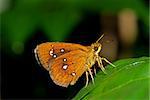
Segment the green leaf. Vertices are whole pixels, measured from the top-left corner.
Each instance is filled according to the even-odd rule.
[[[1,15],[2,21],[1,20],[2,28],[2,40],[9,45],[14,53],[18,53],[18,54],[20,53],[21,54],[23,50],[21,50],[22,47],[22,49],[24,48],[24,44],[28,38],[29,39],[31,37],[34,30],[36,26],[36,18],[34,18],[34,16],[21,12],[11,11],[4,13]]]
[[[118,99],[133,100],[146,100],[146,99],[148,100],[148,85],[149,87],[148,81],[150,80],[149,65],[150,58],[148,57],[142,57],[140,58],[135,58],[120,60],[115,62],[116,68],[112,68],[110,65],[106,66],[107,75],[104,75],[101,71],[96,75],[95,79],[95,83],[94,85],[90,83],[88,87],[86,88],[81,89],[78,94],[74,97],[74,100],[84,99],[95,100],[101,99],[102,100],[114,100]]]
[[[39,29],[45,32],[42,33],[45,33],[48,38],[52,40],[49,41],[61,41],[65,39],[72,31],[75,26],[80,22],[81,18],[86,16],[87,15],[83,13],[94,12],[94,13],[109,14],[117,14],[122,10],[127,8],[132,9],[136,13],[138,18],[144,23],[143,28],[143,29],[148,31],[149,22],[148,7],[144,5],[144,2],[140,0],[109,0],[15,0],[15,1],[9,4],[7,10],[8,11],[3,12],[0,17],[2,18],[1,22],[2,30],[1,35],[2,33],[2,40],[5,43],[10,44],[6,47],[11,47],[16,53],[18,52],[22,53],[20,52],[24,51],[18,48],[24,48],[24,44],[33,34],[37,28],[41,28]],[[150,32],[146,32],[144,33],[148,33]],[[6,50],[10,50],[12,49],[8,49]]]
[[[68,35],[72,30],[75,25],[78,25],[76,24],[80,21],[80,17],[81,17],[79,12],[75,11],[60,11],[56,12],[52,12],[48,14],[45,14],[45,17],[43,13],[43,15],[41,19],[42,19],[42,25],[45,32],[48,37],[53,41],[58,41],[62,40],[68,36]]]

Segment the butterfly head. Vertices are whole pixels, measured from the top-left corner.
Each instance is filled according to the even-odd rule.
[[[90,46],[92,47],[92,51],[93,51],[95,55],[98,55],[101,50],[102,46],[100,43],[94,43]]]
[[[102,46],[99,42],[104,36],[104,34],[102,35],[101,36],[96,42],[91,45],[92,49],[92,51],[96,54],[94,55],[98,55],[101,50]]]

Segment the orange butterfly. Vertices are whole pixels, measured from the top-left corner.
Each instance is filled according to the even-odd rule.
[[[90,74],[92,81],[94,84],[94,79],[91,71],[91,67],[97,62],[98,62],[98,65],[104,73],[106,73],[102,63],[102,60],[106,61],[108,63],[114,67],[116,67],[105,58],[101,57],[98,55],[101,50],[102,46],[99,42],[99,41],[103,36],[103,35],[94,43],[90,45],[92,46],[85,46],[78,44],[70,43],[52,42],[43,43],[37,46],[34,51],[35,52],[35,56],[38,62],[48,71],[49,71],[50,76],[54,83],[58,85],[63,87],[67,87],[70,85],[74,85],[81,75],[85,72],[86,72],[86,85],[84,86],[87,86],[89,81],[88,76]],[[96,71],[94,68],[94,72],[96,73]]]

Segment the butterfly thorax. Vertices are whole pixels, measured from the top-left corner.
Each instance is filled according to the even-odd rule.
[[[89,49],[87,61],[87,65],[92,67],[94,65],[96,61],[96,58],[100,55],[98,55],[101,50],[101,44],[99,43],[93,43],[92,45],[88,47]]]

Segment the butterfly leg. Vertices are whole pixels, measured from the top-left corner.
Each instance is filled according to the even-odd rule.
[[[94,75],[96,75],[96,69],[94,65]]]
[[[115,65],[110,62],[110,61],[103,57],[103,58],[100,59],[103,60],[107,62],[109,64],[114,67],[117,67]]]
[[[107,74],[107,71],[106,73],[104,66],[103,68],[102,59],[101,57],[97,57],[97,61],[99,66],[104,73]]]
[[[88,70],[92,80],[93,85],[94,83],[94,79],[90,68],[88,66]]]
[[[85,89],[88,85],[89,78],[88,77],[89,74],[86,70],[86,82]]]

